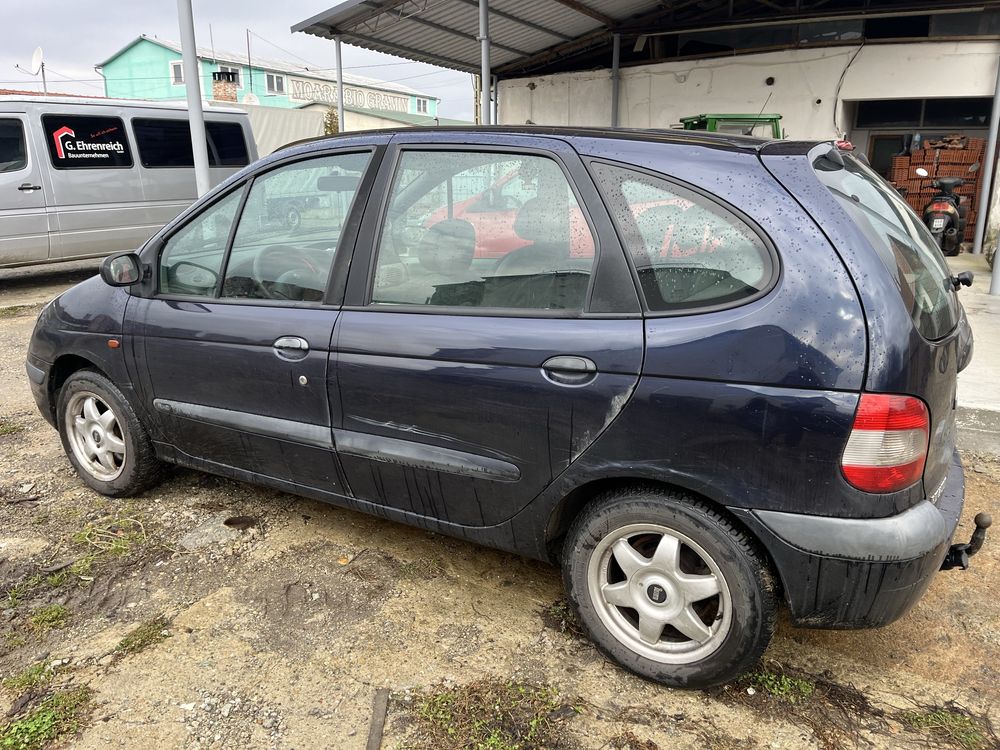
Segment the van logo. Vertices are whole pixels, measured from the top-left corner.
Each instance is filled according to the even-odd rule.
[[[64,148],[62,140],[63,136],[70,136],[75,137],[75,131],[67,126],[64,126],[53,132],[52,136],[54,141],[57,157],[61,159],[65,158]]]

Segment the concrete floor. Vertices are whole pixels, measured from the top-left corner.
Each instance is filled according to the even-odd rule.
[[[963,448],[974,451],[996,453],[1000,452],[1000,296],[989,295],[990,271],[983,256],[964,254],[947,260],[954,273],[969,270],[976,274],[972,287],[961,289],[960,298],[968,316],[975,338],[975,347],[972,362],[959,376],[957,399],[958,405],[959,443]]]

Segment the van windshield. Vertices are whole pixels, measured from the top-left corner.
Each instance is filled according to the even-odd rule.
[[[959,316],[957,299],[950,279],[951,273],[935,241],[927,228],[893,188],[879,176],[851,155],[838,152],[842,159],[834,159],[825,154],[815,159],[813,166],[820,181],[827,186],[867,237],[885,265],[895,277],[901,295],[919,332],[929,340],[941,339],[957,326]]]

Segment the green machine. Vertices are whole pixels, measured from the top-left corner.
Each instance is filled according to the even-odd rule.
[[[681,118],[683,129],[736,134],[768,138],[782,139],[782,133],[780,125],[781,114],[702,114]]]

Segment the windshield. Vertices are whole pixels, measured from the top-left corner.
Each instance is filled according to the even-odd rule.
[[[951,273],[934,239],[926,227],[892,187],[879,176],[850,154],[840,154],[842,159],[831,158],[825,154],[816,159],[813,165],[819,180],[825,184],[868,238],[883,262],[895,278],[900,293],[918,330],[926,338],[932,340],[943,338],[955,328],[959,317],[957,300],[950,278]]]

